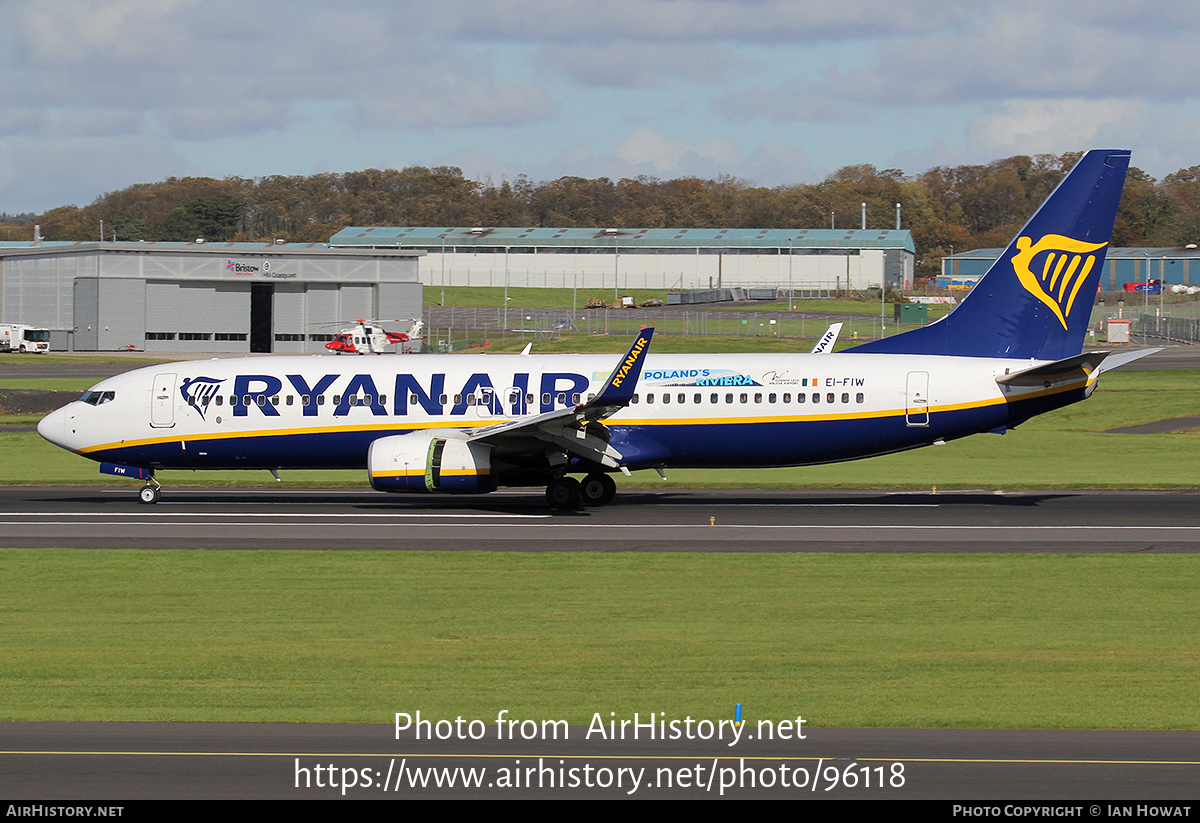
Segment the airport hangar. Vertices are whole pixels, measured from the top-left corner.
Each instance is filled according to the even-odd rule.
[[[634,289],[681,290],[739,287],[767,287],[819,293],[876,288],[884,281],[889,289],[912,288],[916,248],[908,230],[763,229],[510,228],[500,227],[354,227],[341,230],[330,241],[330,248],[411,249],[425,252],[419,263],[419,278],[425,287],[468,286],[601,289],[622,294]]]
[[[1167,285],[1200,286],[1200,249],[1182,247],[1110,247],[1106,253],[1105,270],[1101,275],[1100,292],[1122,292],[1126,284],[1143,283],[1151,279],[1158,279]],[[986,248],[960,252],[942,259],[942,274],[938,281],[954,288],[965,288],[973,285],[1001,255],[1005,249]]]
[[[27,324],[51,330],[51,350],[252,353],[319,353],[333,336],[359,318],[382,321],[389,330],[407,331],[409,318],[419,317],[424,309],[417,269],[418,250],[331,249],[325,244],[89,242],[0,242],[0,322]]]
[[[898,230],[666,229],[378,227],[344,229],[327,244],[86,242],[59,241],[0,242],[0,322],[23,323],[51,330],[51,350],[247,353],[320,353],[335,334],[358,318],[374,319],[399,332],[423,312],[422,285],[520,286],[561,288],[681,290],[714,287],[770,287],[822,294],[851,289],[911,287],[915,253],[911,232]]]

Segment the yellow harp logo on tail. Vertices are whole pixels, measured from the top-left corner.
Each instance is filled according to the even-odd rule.
[[[1082,285],[1095,265],[1096,257],[1092,252],[1104,247],[1108,243],[1087,243],[1058,234],[1046,234],[1036,244],[1028,237],[1019,237],[1016,244],[1019,250],[1012,260],[1014,270],[1022,286],[1052,310],[1066,331],[1068,325],[1066,320]]]

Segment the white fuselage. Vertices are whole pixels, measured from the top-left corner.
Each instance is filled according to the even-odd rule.
[[[614,355],[424,355],[347,360],[330,356],[252,358],[183,362],[145,368],[101,381],[85,397],[45,417],[38,429],[49,441],[92,459],[148,468],[363,468],[370,443],[377,438],[426,430],[469,430],[583,403],[600,390],[617,361]],[[837,355],[763,354],[649,355],[637,384],[635,401],[603,422],[628,468],[671,466],[732,467],[780,466],[830,462],[898,451],[974,433],[1001,430],[1041,411],[1083,398],[1090,380],[1023,390],[999,385],[996,378],[1032,366],[1034,362],[962,357],[842,353]]]

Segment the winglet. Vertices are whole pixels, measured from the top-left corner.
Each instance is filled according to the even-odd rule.
[[[611,374],[597,396],[586,405],[593,407],[628,405],[634,393],[647,354],[654,329],[649,326],[641,330],[628,351]]]
[[[810,354],[824,354],[831,353],[840,333],[843,323],[839,322],[830,325],[826,331],[813,347]]]

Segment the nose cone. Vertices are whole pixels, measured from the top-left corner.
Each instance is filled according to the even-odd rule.
[[[67,413],[66,409],[62,408],[48,414],[37,424],[37,431],[46,440],[62,448],[68,448],[66,443],[67,437],[66,433]]]

